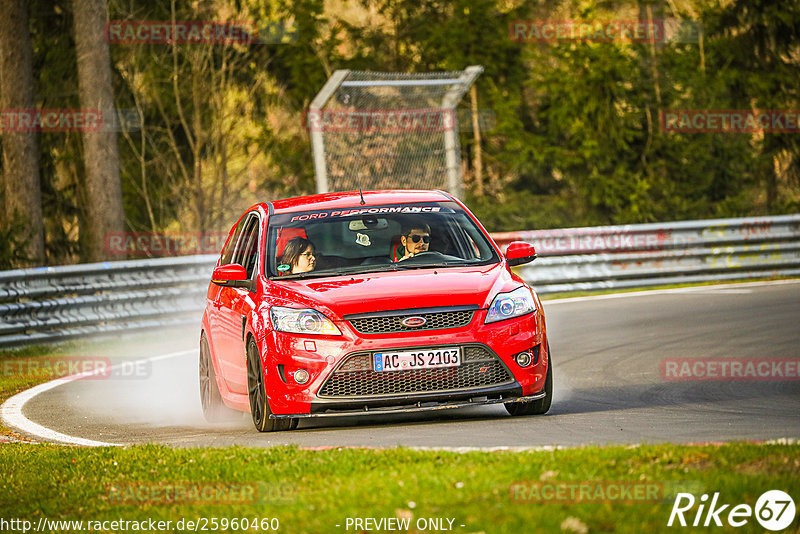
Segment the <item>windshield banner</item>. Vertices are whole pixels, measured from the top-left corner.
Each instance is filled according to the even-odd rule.
[[[343,217],[348,217],[362,215],[406,214],[429,213],[452,213],[451,209],[438,206],[414,206],[404,205],[402,206],[393,206],[362,208],[349,208],[333,210],[318,211],[306,213],[286,214],[291,216],[290,222]]]

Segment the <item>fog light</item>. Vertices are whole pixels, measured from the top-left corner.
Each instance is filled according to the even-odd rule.
[[[531,361],[531,356],[529,352],[524,352],[517,354],[515,358],[517,363],[521,367],[526,367],[530,365]]]
[[[296,383],[300,384],[304,384],[308,381],[309,377],[309,373],[305,369],[301,369],[294,372],[294,379]]]

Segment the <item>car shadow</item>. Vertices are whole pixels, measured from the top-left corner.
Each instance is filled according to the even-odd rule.
[[[738,401],[736,412],[762,414],[765,405],[770,406],[771,413],[776,414],[775,397],[796,397],[797,403],[784,403],[777,413],[785,411],[787,415],[800,411],[800,382],[793,381],[769,382],[757,382],[707,381],[703,382],[670,382],[556,390],[552,407],[545,417],[654,408],[674,408],[679,407],[710,411],[727,410],[721,406],[716,410],[712,405]],[[308,419],[301,420],[298,428],[294,432],[314,431],[319,432],[356,428],[382,427],[487,421],[505,417],[512,419],[501,405],[458,408],[450,410],[386,415]],[[757,403],[762,398],[765,403]]]

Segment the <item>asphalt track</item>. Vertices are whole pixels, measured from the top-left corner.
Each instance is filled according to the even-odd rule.
[[[772,283],[738,284],[544,302],[555,366],[555,394],[552,409],[546,416],[511,418],[501,405],[402,415],[303,420],[296,431],[259,434],[245,414],[224,425],[210,425],[203,420],[198,402],[196,332],[172,336],[158,346],[139,349],[142,358],[179,350],[192,349],[181,356],[163,358],[151,363],[145,377],[75,380],[34,396],[23,408],[23,414],[33,422],[66,435],[117,444],[154,442],[176,446],[217,446],[238,445],[260,447],[293,443],[303,447],[387,447],[504,448],[598,444],[756,440],[800,437],[800,380],[723,380],[705,381],[665,380],[659,367],[662,358],[682,358],[800,359],[800,280]]]

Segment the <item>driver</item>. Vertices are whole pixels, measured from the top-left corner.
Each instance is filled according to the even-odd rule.
[[[405,255],[397,261],[401,261],[413,257],[418,254],[429,251],[430,242],[430,227],[426,224],[414,224],[416,225],[407,226],[402,229],[401,243],[405,251]]]

